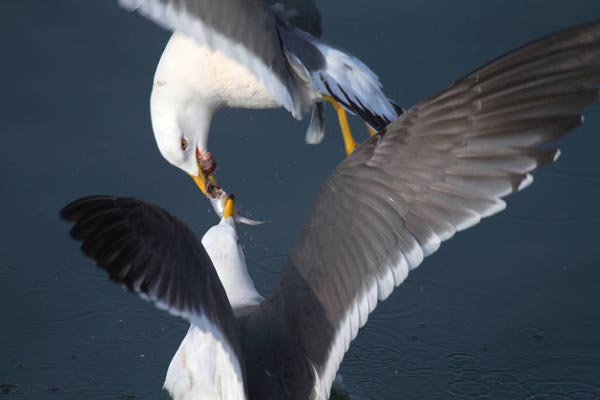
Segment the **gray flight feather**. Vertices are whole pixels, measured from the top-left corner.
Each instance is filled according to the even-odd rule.
[[[275,13],[291,27],[297,28],[307,32],[316,37],[320,37],[322,33],[321,20],[321,16],[314,0],[265,0],[267,4],[269,4]]]
[[[505,208],[503,197],[522,189],[532,181],[530,172],[557,159],[558,150],[545,145],[571,131],[582,122],[581,111],[597,99],[600,80],[600,23],[596,22],[547,37],[498,59],[409,110],[390,124],[387,129],[368,140],[346,159],[324,183],[272,295],[255,315],[271,332],[268,346],[285,348],[289,354],[303,355],[308,362],[281,360],[284,355],[276,354],[264,361],[266,368],[282,368],[278,376],[294,398],[327,398],[335,374],[348,346],[379,301],[384,300],[426,256],[437,250],[441,242]],[[312,367],[315,371],[312,380],[306,383],[306,371]]]

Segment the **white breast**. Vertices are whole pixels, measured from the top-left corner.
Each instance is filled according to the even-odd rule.
[[[221,51],[198,45],[193,39],[178,33],[174,33],[164,51],[156,71],[154,86],[159,87],[170,85],[183,85],[195,91],[197,95],[203,97],[216,106],[223,106],[245,108],[273,108],[280,107],[263,83],[242,64],[227,56]]]

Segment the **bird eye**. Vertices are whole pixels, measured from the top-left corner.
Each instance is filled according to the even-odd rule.
[[[188,147],[188,143],[187,139],[183,138],[181,140],[181,149],[185,151]]]

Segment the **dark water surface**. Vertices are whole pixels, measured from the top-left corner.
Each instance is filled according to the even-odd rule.
[[[132,195],[161,205],[181,217],[200,234],[217,221],[189,178],[161,159],[151,134],[148,101],[153,72],[169,34],[105,0],[4,0],[0,2],[0,180],[2,187],[0,234],[0,399],[165,399],[161,386],[167,366],[187,328],[185,322],[172,318],[108,282],[67,236],[67,226],[57,219],[57,211],[70,200],[88,194]],[[559,143],[564,154],[558,163],[536,174],[534,186],[510,198],[507,211],[454,238],[431,257],[374,313],[347,355],[340,372],[353,399],[600,399],[600,105],[587,111],[585,126]],[[380,76],[390,96],[407,107],[487,61],[538,36],[600,16],[600,1],[322,0],[325,38],[364,59]],[[308,146],[303,143],[307,121],[297,123],[284,110],[260,111],[227,110],[218,114],[212,128],[211,147],[220,163],[219,179],[238,193],[241,207],[256,217],[274,221],[266,226],[240,228],[251,274],[263,294],[270,290],[322,180],[345,156],[333,113],[328,109],[329,133],[321,146]]]

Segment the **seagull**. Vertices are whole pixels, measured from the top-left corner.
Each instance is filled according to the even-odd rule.
[[[174,399],[297,399],[327,400],[343,356],[379,301],[385,300],[415,269],[447,239],[506,208],[503,198],[532,184],[531,172],[556,160],[561,152],[548,144],[572,131],[583,122],[582,111],[598,99],[600,79],[600,20],[543,38],[500,58],[470,74],[440,92],[412,107],[350,154],[323,183],[275,287],[265,300],[258,294],[248,274],[235,230],[235,205],[230,197],[226,201],[221,222],[200,241],[185,224],[162,208],[135,199],[105,196],[87,197],[71,203],[61,211],[62,218],[73,223],[71,236],[82,243],[82,251],[115,281],[172,314],[189,320],[190,328],[169,366],[164,386]]]
[[[150,103],[153,132],[160,152],[167,161],[190,175],[204,194],[213,199],[221,194],[218,190],[207,191],[207,179],[220,188],[213,175],[217,163],[208,148],[208,133],[214,113],[221,107],[262,109],[284,107],[298,120],[311,108],[312,114],[306,136],[306,142],[318,144],[324,136],[323,101],[331,102],[338,115],[347,154],[358,147],[349,128],[347,112],[359,115],[367,124],[371,135],[384,127],[403,111],[385,96],[377,76],[359,59],[321,41],[321,17],[313,0],[120,0],[119,4],[128,10],[135,10],[160,25],[174,32],[162,55],[155,73]]]

